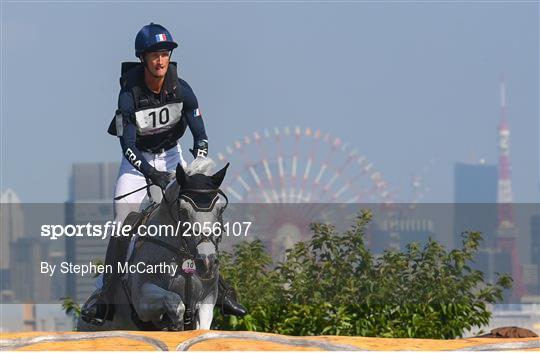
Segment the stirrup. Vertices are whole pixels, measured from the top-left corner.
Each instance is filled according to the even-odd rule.
[[[81,319],[86,322],[90,324],[98,326],[102,326],[107,320],[112,320],[114,309],[102,298],[101,294],[94,295],[96,296],[91,296],[81,309]]]

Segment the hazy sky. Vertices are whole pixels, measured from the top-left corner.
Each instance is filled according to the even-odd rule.
[[[178,61],[181,75],[190,83],[198,97],[207,128],[211,154],[221,150],[236,139],[266,127],[308,126],[340,137],[370,159],[392,184],[405,191],[411,176],[433,161],[425,179],[431,190],[423,201],[451,202],[453,198],[453,163],[485,158],[489,164],[497,161],[497,126],[499,119],[499,74],[506,76],[515,200],[521,202],[538,202],[540,195],[538,182],[539,138],[538,2],[402,2],[273,2],[167,2],[117,2],[3,2],[2,7],[1,148],[2,188],[12,187],[24,202],[63,202],[67,197],[67,180],[72,162],[120,161],[121,154],[118,141],[105,132],[116,107],[120,62],[134,59],[134,36],[142,26],[152,21],[166,26],[181,45],[172,55]],[[192,139],[188,132],[183,147],[191,147]]]

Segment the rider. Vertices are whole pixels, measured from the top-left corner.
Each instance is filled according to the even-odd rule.
[[[151,23],[142,28],[138,33],[135,40],[135,53],[141,62],[124,71],[120,80],[121,86],[118,102],[118,109],[108,132],[119,137],[123,155],[115,191],[115,197],[123,195],[147,185],[147,179],[164,190],[172,179],[172,172],[180,162],[186,168],[179,141],[188,125],[194,138],[194,147],[190,150],[194,158],[206,158],[208,151],[208,143],[204,125],[196,97],[188,83],[178,77],[175,65],[169,61],[173,50],[178,46],[167,29],[157,24]],[[102,288],[94,293],[83,309],[82,316],[89,321],[103,322],[107,309],[107,303],[111,301],[111,290],[113,281],[104,276]],[[221,306],[223,314],[242,316],[246,314],[246,309],[234,300],[234,294],[220,277],[218,302]],[[144,189],[115,201],[115,219],[122,222],[130,212],[137,211],[146,194]],[[106,264],[122,261],[126,255],[124,247],[118,245],[119,240],[115,237],[110,237],[106,258]]]

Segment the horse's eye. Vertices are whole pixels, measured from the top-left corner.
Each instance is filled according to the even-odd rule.
[[[221,215],[222,215],[226,207],[224,205],[220,204],[217,205],[218,210],[218,214]]]
[[[184,208],[179,208],[178,213],[179,211],[179,217],[182,219],[187,219],[188,217],[188,210]]]

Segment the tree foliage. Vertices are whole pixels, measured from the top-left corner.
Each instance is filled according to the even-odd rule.
[[[241,301],[250,311],[244,318],[214,316],[214,328],[226,330],[251,330],[293,335],[345,335],[450,339],[460,337],[466,330],[487,325],[491,315],[486,305],[502,301],[503,290],[511,287],[512,279],[507,275],[499,275],[495,284],[484,283],[483,272],[470,268],[482,238],[478,232],[463,232],[461,248],[447,251],[437,242],[431,239],[422,247],[417,243],[410,243],[404,251],[386,251],[378,258],[369,251],[364,241],[366,228],[372,217],[370,211],[362,210],[352,228],[340,235],[331,224],[312,224],[312,239],[298,243],[286,251],[286,259],[275,266],[259,240],[237,244],[232,253],[220,253],[222,274],[236,290]]]
[[[71,297],[67,296],[68,297],[63,297],[59,299],[62,300],[62,308],[67,316],[71,316],[74,320],[80,317],[81,309],[80,305],[74,301],[75,300]]]

